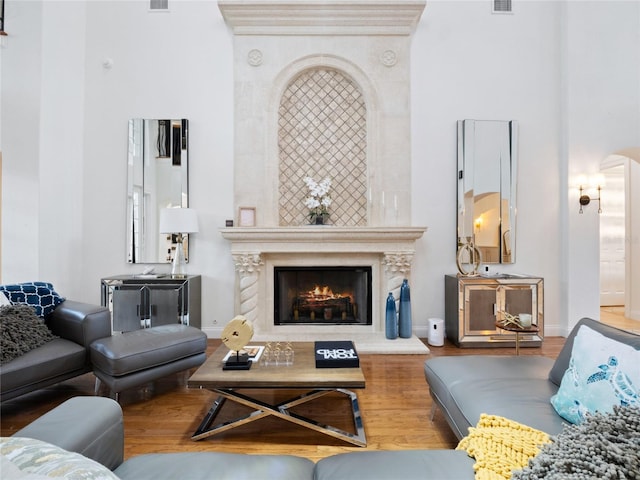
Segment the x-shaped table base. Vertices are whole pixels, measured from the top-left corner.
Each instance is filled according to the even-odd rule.
[[[216,400],[193,436],[191,440],[198,440],[221,433],[271,415],[293,423],[361,447],[366,446],[366,439],[361,415],[356,394],[350,390],[342,389],[315,389],[287,401],[272,405],[239,392],[233,389],[220,389],[211,390],[220,395]],[[322,424],[309,418],[293,413],[289,409],[324,396],[333,392],[338,392],[350,398],[352,414],[356,433],[351,433],[329,425]],[[217,424],[212,426],[227,398],[232,401],[256,409],[250,413],[233,420]]]

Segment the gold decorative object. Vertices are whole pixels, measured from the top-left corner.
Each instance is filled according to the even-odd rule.
[[[224,364],[223,369],[250,369],[251,363],[247,353],[241,354],[240,352],[250,341],[253,335],[253,325],[244,316],[238,315],[231,320],[225,327],[222,332],[221,337],[222,343],[231,350],[236,352],[236,356],[231,356]]]
[[[498,311],[503,315],[503,319],[500,323],[504,326],[507,327],[511,325],[518,328],[527,329],[532,327],[530,319],[525,325],[519,315],[514,315],[509,313],[505,311]],[[525,314],[528,315],[530,318],[530,314]],[[524,313],[521,315],[525,315]]]
[[[500,311],[504,317],[503,322],[504,326],[513,325],[522,328],[519,317],[518,315],[513,315],[505,311]]]
[[[462,276],[477,276],[481,261],[481,254],[479,250],[473,242],[472,237],[466,237],[466,242],[460,245],[456,259],[457,268]],[[464,268],[464,265],[468,265],[471,269]]]

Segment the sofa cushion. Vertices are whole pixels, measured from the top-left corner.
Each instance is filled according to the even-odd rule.
[[[523,410],[518,405],[510,403],[514,398],[532,404],[534,398],[545,398],[542,402],[545,414],[556,417],[557,429],[561,428],[562,422],[547,402],[556,389],[547,380],[548,372],[553,364],[553,360],[545,357],[531,356],[466,355],[438,357],[427,360],[424,366],[425,377],[429,385],[431,395],[444,410],[451,427],[458,439],[466,436],[468,427],[477,424],[481,413],[489,413],[504,416],[528,425],[529,417],[515,418],[511,411],[516,412]],[[517,382],[521,382],[522,388],[516,391],[509,388]],[[492,393],[495,388],[500,389],[500,394]],[[531,425],[536,428],[547,431],[539,426]],[[474,403],[477,395],[478,403]],[[501,395],[505,401],[500,400]]]
[[[57,338],[35,349],[30,351],[8,363],[3,365],[0,371],[2,392],[7,392],[19,387],[23,387],[67,374],[71,372],[85,370],[86,366],[87,352],[85,348],[78,344],[62,338]]]
[[[574,339],[571,358],[557,394],[551,397],[551,403],[559,415],[573,423],[581,423],[587,413],[604,412],[611,412],[614,405],[640,405],[640,351],[630,346],[607,337],[585,325],[581,325]]]
[[[122,376],[174,362],[181,359],[205,352],[207,341],[206,334],[197,328],[178,324],[160,326],[128,332],[96,340],[91,345],[91,357],[94,369],[114,377]]]
[[[451,388],[451,394],[452,400],[450,408],[456,415],[458,425],[474,426],[479,420],[481,415],[485,414],[501,416],[550,434],[555,434],[561,431],[565,423],[557,414],[549,402],[549,398],[557,391],[557,387],[546,379],[522,378],[498,379],[469,381],[454,384]]]
[[[455,480],[474,479],[473,460],[464,451],[448,450],[401,450],[399,451],[374,451],[354,452],[330,456],[319,460],[316,466],[315,480],[345,480],[364,479],[387,480]]]
[[[51,283],[41,282],[26,282],[17,284],[0,285],[0,291],[3,291],[8,297],[12,304],[27,304],[33,306],[37,315],[43,317],[52,313],[56,307],[66,299],[58,294]]]
[[[0,364],[5,364],[22,355],[56,338],[38,316],[36,316],[32,307],[27,305],[12,305],[8,306],[0,306]]]
[[[126,461],[113,472],[122,480],[147,480],[170,479],[209,480],[255,480],[259,479],[290,480],[313,480],[314,463],[310,459],[286,455],[257,455],[211,452],[186,452],[178,453],[147,454],[136,456]]]
[[[11,463],[10,468],[15,472],[15,466],[25,478],[34,475],[38,478],[63,478],[67,480],[119,480],[116,476],[106,467],[75,452],[70,452],[51,444],[39,440],[22,437],[1,437],[0,442],[0,454],[3,458],[3,464]],[[6,474],[3,467],[3,478]]]

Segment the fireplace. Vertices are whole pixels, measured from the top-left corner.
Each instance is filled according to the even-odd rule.
[[[318,266],[316,267],[274,267],[274,325],[372,325],[372,287],[370,266]]]
[[[389,291],[398,299],[400,287],[404,278],[410,278],[412,260],[415,250],[415,241],[424,235],[425,227],[364,227],[356,228],[332,226],[328,227],[265,228],[255,227],[230,227],[221,230],[222,236],[230,242],[233,261],[237,272],[234,311],[246,317],[254,326],[254,341],[294,341],[303,342],[320,340],[345,339],[354,340],[360,352],[424,353],[429,351],[417,337],[389,341],[385,339],[384,307]],[[312,324],[310,310],[297,299],[317,290],[319,296]],[[277,278],[277,269],[299,278],[290,281],[302,284],[289,293],[290,288]],[[355,293],[346,292],[347,288],[332,277],[347,277],[346,271],[354,272]],[[318,278],[307,283],[300,281],[302,272],[311,268],[315,271]],[[330,305],[330,297],[348,297],[355,309],[344,304],[344,298]],[[298,304],[298,324],[287,320],[295,317],[295,313],[291,311],[294,304]],[[318,308],[321,299],[327,301],[322,309]],[[331,315],[326,311],[327,320],[325,325],[325,308],[331,308]],[[343,307],[347,317],[342,321]],[[338,308],[340,316],[333,309]]]
[[[267,0],[260,2],[225,0],[218,5],[234,36],[234,209],[257,206],[254,225],[224,228],[220,233],[229,241],[235,270],[234,309],[254,324],[254,341],[308,341],[338,339],[354,339],[360,352],[394,349],[402,353],[424,353],[427,347],[416,337],[387,342],[384,331],[384,304],[390,291],[397,298],[404,277],[409,279],[416,242],[427,228],[412,226],[409,77],[411,36],[425,6],[424,0],[337,1]],[[284,267],[295,273],[297,268],[311,266],[326,274],[336,266],[370,270],[366,278],[353,294],[322,280],[313,285],[291,289],[275,279],[275,268]],[[307,225],[305,176],[318,179],[331,178],[330,226]]]

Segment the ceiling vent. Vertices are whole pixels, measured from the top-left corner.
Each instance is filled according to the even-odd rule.
[[[493,13],[512,13],[512,0],[493,0]]]
[[[168,11],[169,7],[168,6],[169,0],[149,0],[149,10],[152,11]]]

